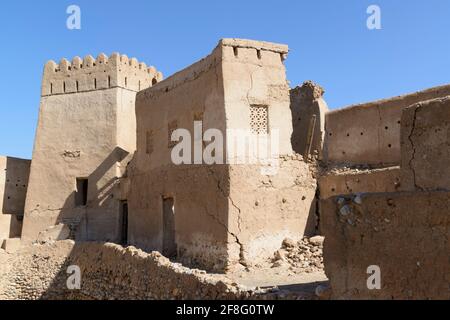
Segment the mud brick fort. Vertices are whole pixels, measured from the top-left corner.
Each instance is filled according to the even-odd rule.
[[[109,299],[223,298],[230,299],[261,298],[300,298],[299,293],[249,288],[230,280],[228,274],[250,273],[270,262],[272,267],[289,266],[290,273],[310,266],[324,271],[326,293],[314,297],[342,299],[450,299],[450,293],[450,165],[450,85],[330,111],[320,86],[310,81],[292,89],[287,79],[284,63],[289,51],[286,45],[239,39],[222,39],[207,57],[165,79],[156,68],[119,54],[79,57],[57,63],[50,61],[44,67],[38,124],[31,161],[0,156],[0,299]],[[223,133],[225,141],[231,141],[230,129],[247,130],[259,135],[277,131],[278,165],[276,174],[261,174],[261,163],[174,164],[170,156],[174,146],[171,136],[176,129],[194,130],[195,123],[200,121],[203,132],[214,128]],[[81,266],[83,277],[82,290],[70,291],[65,286],[67,265]],[[370,290],[367,286],[367,267],[377,265],[382,273],[382,290]],[[230,144],[225,142],[223,152],[228,155]],[[198,144],[198,137],[193,137],[192,145]]]

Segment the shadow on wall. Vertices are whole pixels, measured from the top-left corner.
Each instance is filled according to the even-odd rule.
[[[26,193],[28,184],[30,161],[26,160],[9,157],[6,156],[4,166],[4,185],[2,190],[3,194],[1,209],[1,213],[5,219],[3,220],[8,220],[9,226],[9,238],[16,238],[21,236],[22,224],[23,219]]]
[[[76,185],[75,189],[67,198],[56,219],[56,225],[50,226],[45,230],[40,232],[37,240],[39,241],[72,239],[78,241],[95,241],[118,242],[121,240],[120,230],[120,211],[121,199],[116,199],[118,194],[117,190],[119,186],[119,177],[116,176],[112,177],[111,171],[130,154],[129,152],[117,146],[92,173],[87,177],[74,177]]]

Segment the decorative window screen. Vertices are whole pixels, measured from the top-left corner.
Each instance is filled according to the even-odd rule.
[[[268,120],[268,107],[263,105],[251,105],[250,108],[250,121],[251,129],[252,133],[257,134],[267,134],[268,132],[269,125]]]

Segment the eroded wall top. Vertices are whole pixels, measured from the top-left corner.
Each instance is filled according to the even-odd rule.
[[[45,64],[41,92],[42,96],[90,91],[119,87],[134,91],[139,91],[152,86],[163,79],[162,73],[157,71],[154,67],[150,67],[134,58],[129,59],[126,55],[122,55],[115,53],[108,57],[102,53],[95,60],[90,54],[83,59],[79,57],[74,57],[71,62],[64,58],[58,64],[53,61],[49,61]]]

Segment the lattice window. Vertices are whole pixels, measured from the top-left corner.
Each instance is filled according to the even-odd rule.
[[[257,134],[267,134],[269,126],[268,125],[268,108],[267,106],[259,105],[253,105],[251,106],[250,107],[250,122],[252,133]]]
[[[179,142],[175,141],[172,141],[171,136],[172,138],[172,134],[177,128],[178,130],[178,124],[176,120],[171,122],[170,122],[168,126],[168,146],[169,148],[173,148]]]

